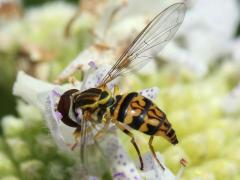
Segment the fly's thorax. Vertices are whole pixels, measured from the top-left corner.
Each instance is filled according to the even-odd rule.
[[[83,113],[85,111],[86,111],[90,112],[91,116],[91,120],[95,121],[97,123],[101,123],[104,115],[109,107],[114,103],[114,97],[113,99],[112,94],[109,89],[103,88],[90,88],[74,96],[74,102],[73,100],[74,108],[74,109],[81,108]]]
[[[74,97],[74,102],[75,108],[80,108],[84,110],[88,110],[91,111],[96,109],[100,107],[107,107],[113,104],[114,99],[113,98],[111,93],[108,89],[94,88],[90,88],[80,93]]]

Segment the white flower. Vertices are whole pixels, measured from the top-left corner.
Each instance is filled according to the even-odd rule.
[[[177,34],[176,41],[169,44],[175,44],[171,47],[165,48],[161,54],[166,60],[170,59],[171,61],[176,62],[184,68],[188,67],[191,72],[199,77],[204,76],[208,71],[208,65],[219,59],[221,57],[229,52],[232,39],[236,31],[239,20],[239,13],[237,4],[237,0],[231,0],[227,1],[223,0],[211,0],[213,1],[204,0],[196,1],[190,0],[185,2],[189,7],[184,21],[181,28]]]
[[[235,61],[236,65],[240,66],[240,50],[239,52],[240,46],[240,38],[235,39],[232,43],[232,45],[231,52],[232,50],[231,55],[232,55],[232,59]]]
[[[222,103],[222,107],[225,112],[230,114],[239,113],[240,107],[240,84],[236,86],[227,96],[223,98]]]
[[[47,124],[54,139],[59,148],[71,154],[73,153],[70,149],[69,145],[74,143],[73,133],[74,129],[67,126],[61,122],[61,114],[57,112],[55,107],[58,102],[59,98],[63,92],[70,88],[87,89],[95,86],[99,81],[106,74],[106,70],[110,67],[103,66],[93,71],[94,64],[90,63],[91,67],[90,74],[87,75],[83,82],[78,82],[75,86],[71,85],[63,85],[61,86],[48,83],[38,80],[27,75],[23,72],[19,72],[17,79],[14,86],[14,94],[22,98],[29,103],[34,105],[41,109],[46,118]],[[140,172],[134,163],[129,157],[120,142],[116,134],[116,130],[113,125],[109,130],[108,136],[104,136],[101,140],[101,148],[110,163],[110,169],[114,180],[115,179],[123,180],[128,179],[133,180],[146,178],[151,180],[160,179],[176,179],[176,176],[172,174],[170,170],[168,170],[166,166],[164,171],[159,167],[149,154],[144,156],[145,162],[145,170],[142,172]],[[141,94],[151,99],[155,97],[158,91],[158,88],[151,88],[140,91]],[[78,163],[75,168],[73,175],[73,177],[78,177],[84,173],[81,169],[83,164]],[[97,177],[89,177],[90,179],[93,178],[97,179]],[[163,161],[158,153],[158,157]]]

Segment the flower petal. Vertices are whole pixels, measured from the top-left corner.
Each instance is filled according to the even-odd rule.
[[[123,180],[127,179],[132,180],[140,180],[141,178],[135,165],[134,166],[134,162],[131,160],[121,144],[116,134],[115,135],[109,136],[107,138],[103,143],[101,147],[104,148],[103,151],[108,158],[111,164],[111,169],[113,177],[114,180]]]
[[[144,89],[139,92],[140,94],[152,100],[156,98],[159,92],[159,88],[157,87],[151,87],[153,88]]]
[[[56,107],[56,103],[57,103],[59,99],[59,95],[63,93],[63,92],[68,89],[72,87],[68,85],[64,86],[56,86],[52,84],[41,81],[30,76],[29,76],[22,71],[18,73],[17,79],[14,85],[13,92],[15,95],[19,96],[28,103],[33,105],[39,108],[45,116],[46,122],[55,141],[58,146],[62,149],[66,150],[68,145],[66,144],[68,143],[70,144],[74,142],[72,134],[73,129],[68,127],[61,122],[61,114],[55,111]]]
[[[20,71],[17,76],[16,82],[14,83],[13,90],[13,94],[20,97],[30,104],[31,104],[37,107],[42,110],[44,110],[44,107],[45,101],[47,98],[48,94],[54,87],[54,85],[45,82],[34,78],[28,75],[22,71]],[[41,97],[39,100],[39,95],[41,95]]]
[[[240,84],[234,88],[225,98],[224,97],[222,103],[222,107],[224,111],[225,112],[230,114],[234,113],[239,112],[240,108]]]
[[[58,146],[61,149],[66,151],[67,149],[69,152],[69,149],[67,145],[67,140],[64,138],[68,136],[63,135],[66,134],[67,130],[67,126],[62,123],[58,112],[54,109],[56,109],[56,104],[58,101],[59,97],[56,96],[54,91],[57,91],[55,90],[51,92],[48,97],[45,105],[45,109],[44,113],[47,124],[51,134],[55,142]],[[66,129],[64,129],[65,133],[64,134],[62,133],[63,131],[61,128],[61,126],[66,127]],[[70,136],[71,136],[72,133],[68,131]]]
[[[163,157],[157,151],[157,157],[160,161],[163,166],[164,166],[165,170],[162,169],[153,158],[151,153],[149,153],[145,154],[143,158],[144,164],[144,172],[142,173],[141,174],[143,178],[147,178],[149,180],[176,180],[176,178],[174,174],[164,165]]]
[[[88,71],[88,72],[85,77],[83,81],[83,83],[81,89],[82,91],[87,89],[97,87],[100,83],[104,77],[110,69],[110,65],[103,65],[98,68],[98,69],[93,71],[93,70]],[[114,81],[113,81],[109,83],[108,82],[108,86],[110,89],[113,88],[114,84]]]

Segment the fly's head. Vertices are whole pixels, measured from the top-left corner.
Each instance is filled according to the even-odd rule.
[[[75,89],[71,89],[67,91],[61,95],[57,108],[58,112],[60,112],[62,116],[62,119],[61,119],[63,123],[71,127],[76,127],[79,125],[70,117],[71,111],[70,113],[71,109],[72,105],[73,107],[73,94],[78,92],[80,90]]]

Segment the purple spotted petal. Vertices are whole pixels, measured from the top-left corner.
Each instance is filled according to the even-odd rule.
[[[69,151],[69,146],[67,145],[72,143],[72,133],[68,127],[62,123],[61,119],[62,117],[61,113],[60,113],[57,111],[56,110],[57,104],[59,100],[60,97],[58,96],[61,94],[60,90],[56,89],[53,89],[49,94],[49,95],[45,104],[45,108],[44,113],[47,124],[50,131],[56,143],[62,150],[66,150]]]
[[[162,169],[155,160],[152,156],[152,154],[150,153],[148,153],[143,156],[144,166],[144,170],[141,175],[142,175],[143,178],[145,178],[153,180],[176,180],[176,176],[164,165],[164,162],[162,156],[157,151],[157,156],[163,166],[164,166],[165,170]]]
[[[111,169],[114,180],[122,180],[126,179],[133,180],[140,180],[141,178],[139,173],[135,165],[132,160],[131,160],[121,144],[121,143],[116,135],[108,137],[107,140],[104,145],[104,151],[109,159],[111,163]]]
[[[57,104],[61,95],[60,96],[60,92],[56,89],[55,89],[51,91],[49,95],[50,105],[51,110],[53,117],[56,121],[59,124],[62,118],[62,114],[56,110]]]
[[[46,102],[45,107],[45,113],[44,113],[47,124],[50,131],[57,145],[62,149],[65,145],[65,141],[61,133],[60,128],[60,122],[56,114],[55,115],[54,106],[55,104],[52,96],[50,94]]]
[[[139,92],[140,94],[152,100],[156,98],[159,92],[159,88],[155,87],[151,87],[153,88],[144,89]]]
[[[110,66],[106,65],[102,65],[104,66],[100,66],[99,68],[94,71],[89,71],[84,80],[82,85],[81,90],[85,90],[91,88],[97,87],[103,79],[109,70],[110,68]],[[114,82],[110,82],[108,85],[108,87],[113,87]]]
[[[61,94],[58,89],[57,90],[56,88],[52,90],[52,94],[54,97],[58,97],[58,99],[61,95]]]
[[[89,59],[95,59],[97,58],[95,54],[88,49],[87,49],[83,51],[72,61],[71,62],[61,73],[59,76],[60,79],[66,79],[76,71],[80,68],[84,70],[86,70],[88,67],[87,62],[88,64]]]
[[[60,121],[63,117],[61,113],[57,111],[55,111],[55,114],[54,112],[56,119],[56,121],[57,119],[59,124]]]
[[[96,70],[97,68],[97,66],[94,61],[90,61],[88,64],[90,67],[91,68]]]

